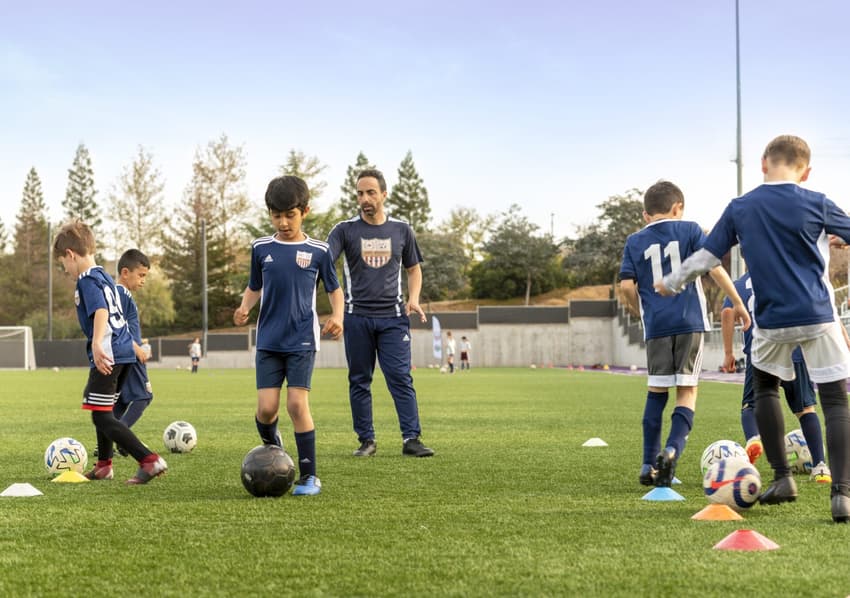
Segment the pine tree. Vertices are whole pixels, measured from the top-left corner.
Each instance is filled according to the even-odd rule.
[[[0,218],[0,255],[4,255],[9,245],[9,239],[8,234],[6,230],[5,225]]]
[[[398,179],[387,200],[388,211],[392,216],[407,221],[418,234],[427,230],[430,217],[430,207],[427,190],[415,167],[411,151],[408,151],[398,170]]]
[[[251,207],[244,190],[245,162],[241,147],[231,147],[223,134],[218,140],[208,144],[204,151],[197,150],[193,167],[193,178],[186,192],[186,202],[173,216],[163,240],[163,269],[171,281],[176,313],[175,326],[185,329],[198,329],[202,323],[202,251],[201,222],[205,222],[207,242],[207,284],[209,324],[215,326],[229,325],[241,294],[245,287],[248,257],[248,241],[245,237],[245,221]]]
[[[72,166],[68,172],[68,184],[66,190],[66,196],[62,203],[67,219],[77,219],[87,224],[95,234],[95,239],[99,238],[98,230],[102,222],[99,207],[96,202],[96,191],[94,184],[92,164],[89,152],[84,144],[80,143],[77,148]]]
[[[20,324],[33,312],[46,312],[47,283],[51,257],[49,251],[48,226],[45,203],[40,178],[35,168],[31,168],[27,175],[15,227],[15,237],[13,246],[14,258],[10,264],[13,271],[7,282],[8,289],[4,289],[9,316],[15,323]],[[41,336],[40,331],[36,331],[37,336]]]
[[[318,158],[314,156],[308,157],[302,152],[291,149],[289,153],[285,164],[280,167],[281,174],[285,176],[297,176],[306,182],[310,192],[311,201],[314,201],[322,195],[327,186],[327,182],[318,178],[327,169],[327,165],[322,165]]]
[[[346,173],[346,178],[341,188],[342,194],[338,203],[339,209],[342,215],[351,216],[359,212],[359,205],[357,199],[357,193],[356,184],[359,173],[367,169],[375,169],[374,165],[370,164],[365,154],[361,151],[356,158],[356,163],[352,166],[348,166]]]
[[[154,166],[152,154],[139,145],[137,153],[132,164],[124,169],[110,197],[111,209],[112,213],[121,215],[116,228],[117,248],[119,252],[128,247],[133,246],[149,254],[154,249],[159,249],[161,236],[167,217],[167,211],[162,209],[164,184],[160,171]]]

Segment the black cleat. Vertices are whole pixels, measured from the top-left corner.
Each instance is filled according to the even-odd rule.
[[[374,456],[376,452],[376,443],[374,439],[368,439],[363,441],[358,449],[353,452],[353,456],[360,457],[367,457]]]
[[[434,451],[422,444],[418,436],[415,438],[404,440],[402,454],[406,456],[423,457],[429,457],[434,455]]]
[[[639,480],[640,484],[647,486],[654,486],[657,474],[657,470],[653,466],[649,464],[643,464],[639,476]]]
[[[656,487],[671,487],[675,472],[678,456],[674,447],[668,446],[659,453],[656,459],[656,469],[657,471],[654,483]]]
[[[759,503],[769,505],[795,501],[798,495],[796,484],[793,477],[789,476],[777,478],[770,485],[759,497]]]
[[[840,494],[834,494],[831,499],[831,509],[833,521],[837,523],[846,523],[850,522],[850,497]]]

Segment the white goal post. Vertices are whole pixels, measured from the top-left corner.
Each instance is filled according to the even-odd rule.
[[[36,361],[32,329],[28,326],[0,326],[0,369],[21,369],[32,370],[36,369]]]

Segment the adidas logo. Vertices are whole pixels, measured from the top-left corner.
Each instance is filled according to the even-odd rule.
[[[309,458],[305,458],[300,460],[300,463],[304,464],[308,464],[312,462],[311,461]]]
[[[268,254],[264,260],[262,260],[266,263],[268,262],[272,262],[274,261],[270,254],[269,255]]]
[[[410,340],[410,338],[408,334],[405,334],[402,340],[405,342],[409,342]]]

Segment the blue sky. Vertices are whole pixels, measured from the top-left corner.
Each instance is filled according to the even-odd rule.
[[[644,189],[662,177],[680,185],[686,196],[686,216],[710,228],[736,190],[734,0],[695,3],[672,0],[620,1],[379,1],[368,3],[213,2],[73,3],[49,1],[29,4],[0,0],[0,220],[12,230],[26,175],[32,165],[41,176],[51,219],[60,220],[67,176],[77,144],[84,141],[91,153],[101,203],[140,143],[151,151],[166,180],[166,202],[182,203],[195,150],[224,133],[246,152],[249,196],[260,207],[265,186],[292,148],[316,156],[326,165],[327,192],[314,203],[321,210],[337,199],[346,169],[362,150],[394,183],[399,162],[409,149],[428,189],[434,218],[438,222],[455,206],[473,207],[483,214],[502,212],[516,202],[531,221],[560,238],[595,220],[599,202],[634,187]],[[838,1],[741,0],[744,189],[761,181],[758,159],[765,144],[778,133],[794,133],[805,137],[814,151],[810,183],[850,210],[850,156],[848,4]]]

